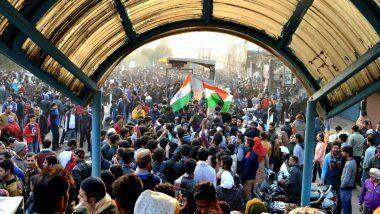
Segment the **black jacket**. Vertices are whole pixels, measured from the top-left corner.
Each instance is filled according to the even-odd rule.
[[[301,191],[302,187],[302,170],[301,166],[297,165],[293,165],[290,171],[289,181],[288,179],[285,185],[285,189],[288,194],[292,196],[300,196]]]
[[[72,171],[72,176],[74,180],[76,187],[75,196],[75,200],[76,198],[76,197],[79,193],[80,185],[82,181],[91,176],[91,165],[86,163],[84,160],[79,162],[74,166],[74,167]]]
[[[84,114],[80,116],[79,121],[79,129],[80,133],[86,133],[86,132],[90,133],[92,128],[92,116],[89,114],[84,115]]]

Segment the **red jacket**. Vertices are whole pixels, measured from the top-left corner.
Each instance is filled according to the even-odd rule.
[[[29,125],[31,124],[29,123],[25,126],[24,131],[24,136],[28,144],[29,143],[33,143],[33,139],[32,130],[31,130]],[[35,123],[36,129],[37,140],[39,144],[41,141],[41,136],[39,124]]]

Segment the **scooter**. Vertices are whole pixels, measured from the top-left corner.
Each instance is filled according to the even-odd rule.
[[[290,196],[284,189],[277,184],[276,177],[276,173],[269,169],[265,170],[266,179],[259,184],[255,189],[255,196],[265,202],[270,213],[285,213],[289,207],[298,207],[300,204],[301,198],[299,197]],[[318,186],[315,182],[312,186],[310,196],[310,206],[322,210],[326,213],[336,213],[336,196],[333,194],[331,185]]]

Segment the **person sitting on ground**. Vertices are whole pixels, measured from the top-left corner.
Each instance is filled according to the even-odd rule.
[[[101,179],[93,177],[89,177],[80,184],[79,199],[80,203],[75,207],[74,214],[83,214],[90,213],[107,214],[116,213],[117,209],[116,205],[109,195],[106,193],[106,189],[105,185]]]
[[[129,214],[133,213],[134,207],[137,200],[143,190],[143,185],[141,181],[137,175],[133,173],[129,174],[127,174],[120,177],[112,184],[113,193],[114,197],[119,213],[120,214]]]
[[[288,161],[289,161],[289,165],[291,168],[289,174],[290,174],[288,179],[286,180],[280,180],[279,183],[285,187],[285,190],[289,195],[298,197],[299,196],[300,196],[302,185],[302,169],[299,163],[298,157],[293,155],[292,157],[291,155]]]

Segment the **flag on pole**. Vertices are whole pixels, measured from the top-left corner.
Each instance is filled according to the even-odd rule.
[[[219,95],[223,102],[223,106],[222,107],[221,112],[228,112],[230,108],[233,97],[232,95],[223,89],[219,88],[218,87],[216,91],[218,95]]]
[[[190,74],[187,74],[183,83],[182,83],[181,87],[177,93],[176,93],[172,99],[171,98],[170,104],[174,112],[178,111],[188,104],[190,102],[191,98],[191,79]]]
[[[218,88],[217,87],[212,85],[205,82],[203,82],[203,86],[205,94],[205,97],[207,101],[207,107],[210,108],[215,108],[219,101],[220,103],[221,99],[218,94],[217,92]]]

